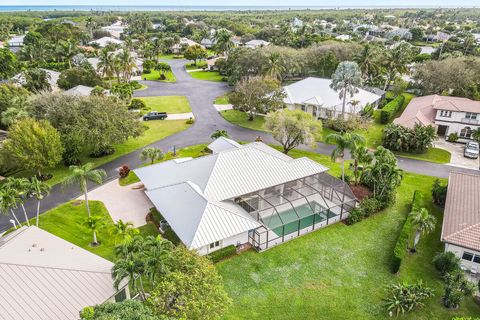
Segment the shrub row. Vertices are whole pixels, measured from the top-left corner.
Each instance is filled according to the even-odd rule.
[[[408,244],[410,238],[414,230],[414,226],[410,214],[406,219],[396,243],[393,253],[394,253],[392,272],[397,273],[400,268],[402,262],[407,252]],[[423,200],[423,194],[418,190],[414,192],[412,203],[412,207],[411,212],[420,210],[422,206]]]
[[[380,112],[380,120],[382,124],[385,124],[392,120],[396,114],[401,108],[403,105],[405,101],[405,97],[402,95],[400,95],[383,107]]]
[[[219,262],[236,254],[236,248],[233,244],[213,252],[209,254],[208,255],[208,256],[214,264],[215,263]]]
[[[377,212],[384,209],[384,205],[379,201],[374,198],[367,198],[362,201],[359,206],[355,208],[351,211],[349,216],[346,221],[347,224],[350,225],[357,223]]]

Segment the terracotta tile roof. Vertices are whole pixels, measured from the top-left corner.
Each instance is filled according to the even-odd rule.
[[[476,250],[480,250],[480,175],[475,175],[456,172],[452,172],[450,175],[441,236],[442,241]]]

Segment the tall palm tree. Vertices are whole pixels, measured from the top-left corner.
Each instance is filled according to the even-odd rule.
[[[91,215],[93,216],[89,216],[84,222],[84,225],[88,227],[93,233],[93,240],[92,244],[93,246],[97,246],[99,244],[97,240],[97,231],[105,225],[104,221],[104,217],[100,215]]]
[[[144,302],[145,298],[145,291],[143,287],[142,277],[141,276],[144,271],[144,263],[134,255],[128,255],[128,256],[117,259],[112,269],[112,277],[114,280],[114,285],[116,289],[124,279],[128,279],[130,284],[133,289],[139,292],[141,298]],[[137,279],[140,282],[137,285]]]
[[[24,215],[25,221],[29,227],[30,225],[27,213],[24,204],[27,199],[29,195],[29,188],[30,184],[28,179],[24,178],[16,178],[10,177],[6,179],[5,186],[15,192],[15,199],[16,203],[19,203],[22,208]]]
[[[21,225],[20,221],[17,218],[13,209],[16,208],[16,191],[3,185],[0,189],[0,210],[2,214],[7,215],[8,215],[9,211],[19,226]]]
[[[362,72],[362,77],[363,75],[364,80],[368,81],[372,75],[377,73],[380,68],[379,62],[380,54],[378,47],[368,43],[363,46],[361,51],[354,57],[354,61],[358,64]]]
[[[228,56],[228,51],[233,47],[233,43],[231,40],[231,32],[226,29],[220,29],[216,32],[215,36],[216,46],[216,50],[218,53],[222,53],[226,56]]]
[[[331,157],[332,161],[336,161],[336,159],[341,158],[342,160],[342,180],[345,181],[345,160],[344,158],[346,149],[352,150],[356,148],[357,146],[365,144],[365,138],[359,134],[346,132],[341,134],[334,133],[330,134],[326,137],[326,142],[332,144],[336,146],[332,152]]]
[[[114,58],[110,51],[105,48],[100,51],[99,60],[97,68],[101,73],[103,77],[109,77],[109,78],[113,77],[114,73]]]
[[[121,238],[123,242],[128,241],[133,238],[133,237],[139,233],[138,229],[134,228],[134,226],[132,222],[124,222],[124,221],[120,219],[114,225],[113,230],[112,228],[112,233],[115,238],[115,245],[117,242],[117,238]]]
[[[123,49],[123,50],[118,56],[123,74],[123,77],[125,81],[129,81],[133,72],[133,70],[137,68],[136,62],[135,58],[131,55],[130,51]]]
[[[93,163],[87,163],[82,166],[70,166],[71,175],[63,182],[64,185],[68,185],[75,184],[79,185],[80,189],[84,194],[88,216],[89,217],[91,216],[90,211],[88,200],[88,183],[89,181],[97,184],[101,184],[106,176],[106,172],[102,169],[93,169]]]
[[[435,229],[436,221],[435,216],[431,215],[426,208],[421,208],[420,210],[412,213],[412,222],[416,229],[414,241],[413,252],[416,252],[416,247],[419,241],[421,234],[427,234],[431,232]]]
[[[277,80],[282,81],[282,75],[285,70],[285,69],[282,63],[281,56],[278,52],[272,52],[268,57],[267,63],[264,70],[265,75]]]
[[[370,164],[373,160],[373,154],[363,145],[358,145],[352,150],[351,151],[352,157],[354,160],[354,168],[353,166],[354,174],[354,181],[356,185],[359,181],[359,165],[366,165]]]
[[[155,285],[157,275],[163,275],[167,272],[167,268],[168,262],[171,256],[171,250],[173,246],[171,242],[159,236],[156,237],[148,236],[145,242],[145,272],[154,288]]]
[[[383,69],[385,73],[385,82],[383,90],[387,89],[392,81],[400,74],[409,73],[408,64],[412,61],[414,54],[412,47],[409,43],[403,42],[395,47],[384,52]]]
[[[345,119],[346,99],[348,94],[351,97],[360,90],[357,88],[362,85],[361,73],[357,63],[349,61],[342,61],[338,66],[335,72],[332,76],[332,81],[330,87],[339,93],[339,98],[343,100],[342,105],[342,118]]]
[[[93,30],[96,26],[96,23],[93,17],[91,16],[90,16],[85,19],[87,29],[89,33],[90,37],[93,37]]]
[[[36,220],[36,224],[37,228],[39,226],[39,222],[40,204],[44,197],[48,195],[50,191],[51,187],[47,184],[44,182],[40,180],[35,176],[30,180],[29,193],[32,195],[37,199]]]

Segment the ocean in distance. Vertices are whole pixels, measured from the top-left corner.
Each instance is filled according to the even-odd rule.
[[[97,6],[87,5],[83,6],[79,5],[52,5],[30,6],[18,6],[13,5],[9,6],[0,6],[0,12],[38,11],[238,11],[261,10],[303,10],[350,9],[364,9],[387,8],[430,8],[433,6],[421,6],[423,5],[414,6],[410,5],[406,6],[376,6],[372,5],[366,6],[176,6],[172,5],[168,6],[121,6],[101,5]],[[454,8],[460,6],[450,6],[440,5],[445,8],[450,7]]]

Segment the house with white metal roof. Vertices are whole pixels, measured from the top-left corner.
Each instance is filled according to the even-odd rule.
[[[0,239],[0,281],[2,289],[0,293],[0,320],[75,320],[79,318],[79,311],[85,307],[100,304],[109,301],[121,301],[129,298],[128,280],[123,281],[119,286],[119,290],[115,289],[111,271],[113,263],[37,227],[32,226],[20,228]]]
[[[57,81],[58,82],[61,73],[57,71],[40,68],[40,70],[41,70],[45,71],[47,75],[47,79],[46,79],[53,91],[58,89]],[[19,85],[23,85],[27,83],[25,77],[24,72],[21,72],[13,77],[11,80],[15,83]]]
[[[97,45],[98,47],[102,48],[106,47],[111,44],[123,45],[123,41],[112,37],[104,37],[92,41],[88,43],[92,45]]]
[[[332,81],[329,79],[310,77],[284,87],[285,97],[284,102],[290,110],[300,110],[312,114],[315,118],[322,119],[334,118],[340,115],[342,111],[343,101],[339,96],[339,93],[330,87]],[[346,115],[358,113],[368,105],[376,106],[382,98],[382,96],[357,87],[358,91],[351,98],[348,94],[345,109]]]
[[[265,47],[270,45],[270,42],[268,42],[264,40],[254,39],[255,40],[251,40],[245,43],[245,47],[252,49],[255,49],[261,47]]]
[[[357,203],[354,196],[347,184],[325,173],[329,169],[305,157],[294,159],[260,142],[241,145],[232,140],[221,137],[207,147],[214,153],[198,158],[180,158],[134,170],[146,189],[145,193],[188,249],[195,249],[201,254],[206,254],[227,246],[248,244],[261,251],[327,225],[347,218],[350,210]]]

